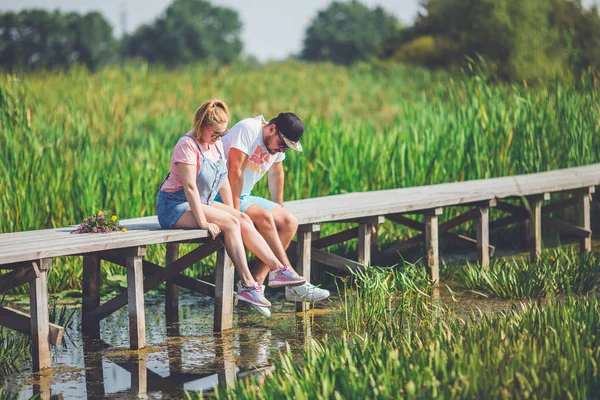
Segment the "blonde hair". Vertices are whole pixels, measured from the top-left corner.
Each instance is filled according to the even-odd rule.
[[[216,124],[227,123],[229,119],[229,109],[226,103],[218,99],[212,99],[202,104],[195,112],[193,124],[193,134],[195,139],[198,140],[201,134],[201,130],[203,123],[209,126]]]

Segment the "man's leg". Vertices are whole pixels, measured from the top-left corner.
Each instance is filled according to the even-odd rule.
[[[293,238],[297,228],[297,221],[294,216],[282,207],[278,205],[268,211],[259,204],[251,204],[244,212],[251,218],[259,232],[264,238],[277,258],[289,266],[290,262],[285,251]],[[263,284],[270,269],[263,263],[259,261],[257,265],[253,270],[253,275],[256,281]],[[287,223],[291,224],[286,227]],[[277,228],[281,227],[281,231]]]

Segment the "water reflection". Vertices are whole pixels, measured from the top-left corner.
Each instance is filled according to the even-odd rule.
[[[139,351],[129,351],[127,309],[122,309],[101,322],[100,339],[82,338],[79,325],[80,309],[75,307],[77,328],[69,332],[70,337],[61,348],[53,349],[52,369],[36,374],[26,371],[6,377],[0,384],[5,398],[28,399],[36,394],[42,399],[97,399],[109,397],[118,398],[183,398],[186,392],[203,392],[213,390],[215,385],[233,385],[236,379],[246,379],[252,376],[261,378],[272,369],[270,360],[281,350],[285,351],[287,342],[296,354],[307,345],[311,336],[318,340],[328,334],[336,334],[334,327],[340,326],[335,319],[340,318],[335,301],[320,304],[316,310],[296,315],[294,303],[285,303],[283,293],[269,294],[274,301],[272,318],[265,319],[249,307],[241,305],[234,309],[234,329],[221,334],[212,333],[212,300],[181,290],[179,323],[171,319],[168,327],[164,310],[164,295],[148,296],[146,302],[146,316],[148,347]]]

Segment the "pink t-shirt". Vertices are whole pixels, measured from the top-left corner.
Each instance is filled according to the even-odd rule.
[[[182,182],[177,167],[177,163],[196,165],[196,174],[200,170],[201,164],[202,156],[195,141],[191,136],[191,132],[188,132],[185,136],[181,137],[174,148],[168,177],[162,185],[161,191],[173,193],[183,188]],[[224,154],[223,146],[220,140],[219,140],[207,150],[203,146],[202,149],[204,155],[213,161],[219,161],[220,154]]]

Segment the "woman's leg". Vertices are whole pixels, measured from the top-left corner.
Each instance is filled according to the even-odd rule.
[[[225,246],[228,254],[237,270],[239,276],[244,285],[248,286],[253,285],[255,281],[249,270],[243,241],[240,229],[240,223],[237,218],[231,214],[212,206],[208,206],[203,209],[208,222],[216,224],[220,228],[224,235]],[[190,209],[188,209],[172,227],[176,229],[198,229],[199,227]]]
[[[244,243],[248,248],[255,255],[268,266],[270,270],[275,270],[285,263],[277,258],[261,234],[256,229],[252,221],[249,216],[231,207],[215,201],[212,206],[228,213],[236,218],[240,224],[241,232]]]

